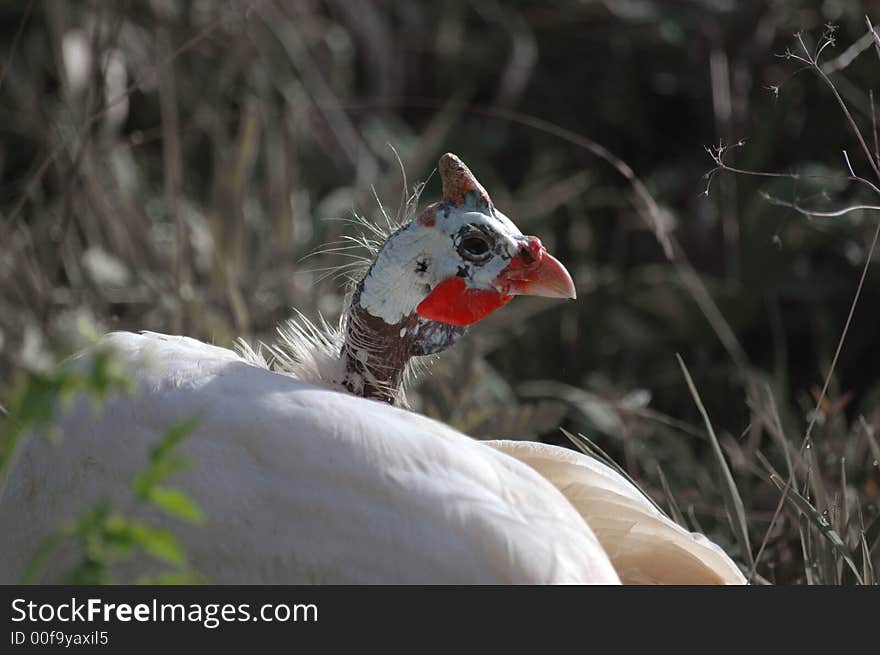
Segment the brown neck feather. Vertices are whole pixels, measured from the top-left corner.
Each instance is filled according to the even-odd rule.
[[[366,311],[360,304],[362,282],[355,292],[347,315],[345,340],[341,354],[345,367],[343,385],[353,394],[393,404],[400,404],[402,397],[402,387],[407,365],[412,357],[429,355],[441,352],[456,342],[466,331],[465,327],[454,326],[423,318],[414,311],[392,325]]]

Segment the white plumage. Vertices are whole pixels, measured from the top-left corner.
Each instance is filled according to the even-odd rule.
[[[742,573],[718,546],[677,526],[657,510],[634,486],[603,464],[573,451],[536,443],[505,441],[478,442],[440,423],[398,407],[410,361],[448,348],[465,334],[466,328],[522,293],[574,299],[571,276],[535,237],[525,236],[497,209],[467,167],[452,154],[439,161],[445,199],[388,236],[353,293],[351,304],[338,329],[301,321],[282,333],[282,346],[271,350],[281,372],[271,371],[258,353],[242,345],[241,354],[184,337],[114,332],[96,347],[110,348],[137,379],[137,395],[113,397],[99,414],[84,400],[62,418],[59,443],[30,438],[0,498],[0,583],[15,583],[46,536],[104,497],[124,505],[131,493],[131,480],[145,467],[148,450],[172,425],[198,416],[198,428],[181,445],[192,466],[176,474],[174,483],[203,507],[207,519],[200,525],[174,525],[196,571],[217,583],[744,583]],[[69,565],[69,555],[56,559],[44,579],[55,580]],[[89,367],[93,350],[76,356],[70,365]]]
[[[131,480],[145,466],[147,449],[173,424],[199,414],[202,422],[181,446],[192,467],[176,474],[173,482],[201,504],[207,517],[203,525],[168,524],[179,534],[196,570],[218,583],[604,583],[629,582],[742,583],[738,569],[715,544],[683,530],[661,515],[635,488],[606,466],[572,451],[536,443],[504,441],[478,442],[434,420],[391,406],[318,387],[251,365],[234,352],[186,338],[152,334],[114,333],[103,339],[137,375],[138,394],[113,398],[99,414],[85,401],[64,416],[58,444],[32,439],[12,473],[0,505],[0,532],[3,536],[0,583],[15,582],[44,536],[106,496],[123,505],[130,494]],[[70,561],[60,558],[48,572],[47,581],[64,570]],[[88,352],[74,363],[88,367]]]
[[[182,446],[193,467],[176,475],[174,483],[202,504],[207,519],[204,525],[178,528],[196,568],[213,581],[224,583],[448,583],[615,582],[617,577],[590,529],[557,491],[530,468],[432,420],[396,408],[317,387],[248,364],[234,353],[186,338],[118,333],[105,338],[118,352],[122,363],[138,372],[138,396],[115,398],[98,417],[87,403],[82,403],[62,422],[62,437],[57,447],[34,439],[16,467],[0,509],[0,530],[6,537],[0,582],[11,582],[22,570],[42,537],[104,496],[124,503],[133,477],[144,468],[147,449],[172,424],[198,414],[202,423]]]

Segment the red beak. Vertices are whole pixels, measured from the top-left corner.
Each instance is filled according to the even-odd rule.
[[[505,304],[517,294],[576,299],[576,291],[571,277],[563,265],[548,253],[537,237],[523,237],[519,251],[493,281],[494,289],[469,289],[462,277],[452,277],[438,284],[417,307],[417,313],[424,318],[449,324],[463,326],[475,323]]]
[[[548,253],[537,237],[529,236],[525,240],[520,251],[495,280],[502,293],[573,299],[577,298],[573,280],[564,266],[554,257]]]

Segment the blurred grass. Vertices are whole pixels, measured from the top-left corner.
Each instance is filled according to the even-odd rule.
[[[344,262],[330,255],[301,258],[344,233],[351,212],[380,217],[373,193],[390,209],[399,205],[403,185],[392,144],[411,183],[427,179],[440,153],[453,150],[468,162],[495,201],[525,232],[537,234],[573,273],[580,293],[576,304],[520,299],[475,328],[471,337],[438,360],[413,395],[417,408],[474,434],[568,441],[556,428],[589,435],[660,503],[670,504],[689,527],[706,531],[765,579],[776,582],[873,581],[880,540],[880,470],[877,465],[880,401],[880,273],[871,267],[826,394],[821,394],[867,253],[877,216],[858,211],[839,219],[809,219],[763,200],[761,193],[829,208],[864,200],[858,185],[832,180],[761,179],[721,173],[705,197],[703,174],[714,166],[703,146],[747,140],[730,155],[738,168],[838,176],[846,173],[840,152],[857,146],[827,87],[778,54],[794,46],[793,32],[815,40],[829,21],[838,24],[837,45],[824,51],[832,78],[866,135],[872,136],[871,95],[880,65],[865,36],[864,3],[842,0],[736,3],[724,0],[516,3],[452,0],[436,3],[315,1],[119,2],[45,0],[0,4],[0,405],[7,405],[20,371],[41,371],[81,346],[79,325],[182,333],[226,346],[235,338],[268,339],[291,307],[333,320],[342,309],[344,290],[318,270]],[[635,171],[651,204],[585,138],[605,146]],[[423,202],[439,196],[437,175],[428,180]],[[730,481],[741,499],[732,531]],[[675,360],[676,352],[687,362],[694,394]],[[832,541],[817,517],[824,518],[844,546]],[[795,493],[781,493],[769,470]],[[800,447],[811,422],[810,453]]]

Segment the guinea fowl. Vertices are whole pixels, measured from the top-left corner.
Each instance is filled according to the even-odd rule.
[[[716,544],[669,521],[638,489],[604,464],[573,451],[540,443],[475,440],[443,424],[400,407],[407,369],[413,359],[441,352],[463,337],[467,328],[521,294],[575,298],[575,287],[566,269],[532,236],[523,236],[513,222],[496,209],[485,190],[456,155],[445,154],[438,163],[444,198],[389,235],[355,288],[338,330],[294,322],[274,349],[276,371],[248,347],[238,353],[187,338],[149,333],[111,333],[95,347],[112,347],[120,361],[137,374],[138,394],[111,398],[98,415],[83,401],[62,417],[58,443],[30,439],[0,499],[0,583],[14,583],[43,539],[54,529],[103,497],[125,498],[132,478],[144,467],[146,451],[171,425],[198,415],[198,425],[181,445],[192,466],[176,474],[175,483],[202,506],[207,519],[200,525],[174,525],[196,571],[218,583],[744,583],[742,572]],[[47,570],[45,580],[58,579],[66,563],[62,556]],[[94,349],[76,356],[71,365],[87,367]]]

